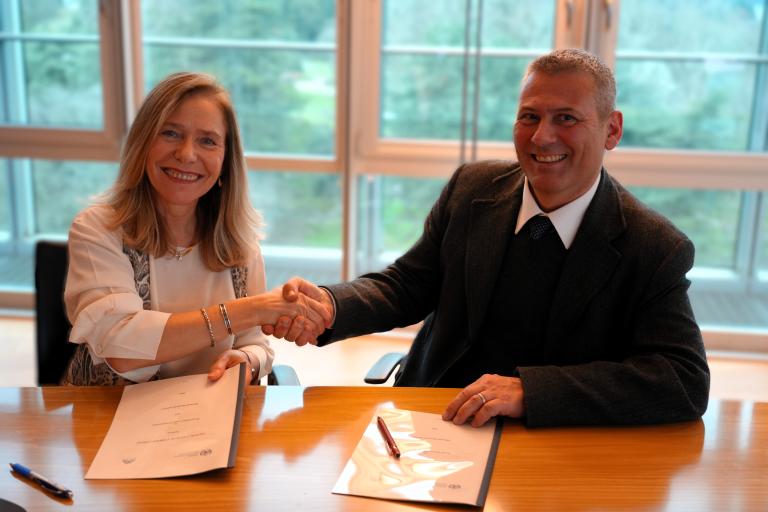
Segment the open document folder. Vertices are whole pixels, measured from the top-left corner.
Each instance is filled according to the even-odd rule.
[[[480,506],[484,504],[501,432],[501,423],[497,421],[476,429],[468,425],[458,426],[442,420],[441,415],[398,409],[379,409],[368,426],[333,489],[333,493],[399,500],[473,505]],[[384,420],[401,453],[399,459],[391,456],[376,421],[378,415]]]
[[[109,430],[85,477],[87,479],[125,479],[170,477],[195,474],[219,468],[234,467],[245,386],[245,368],[242,364],[228,369],[217,382],[210,382],[205,374],[179,377],[126,386]]]

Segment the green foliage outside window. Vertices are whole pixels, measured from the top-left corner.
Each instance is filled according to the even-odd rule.
[[[339,176],[332,174],[258,171],[249,173],[249,191],[254,205],[261,213],[265,222],[266,244],[313,248],[340,248],[342,231],[341,192]]]
[[[31,172],[36,207],[36,232],[46,234],[64,234],[68,232],[72,220],[77,213],[89,205],[112,185],[117,175],[118,163],[106,163],[33,160]]]
[[[94,41],[29,41],[21,42],[10,39],[0,44],[0,67],[13,66],[23,70],[21,83],[16,85],[23,90],[23,96],[1,98],[0,103],[8,102],[0,111],[0,122],[29,125],[101,129],[103,125],[102,91],[98,36],[98,1],[84,0],[63,2],[59,0],[36,0],[19,2],[19,26],[12,26],[9,17],[2,15],[10,11],[0,8],[0,29],[12,34],[16,33],[90,37]],[[17,78],[0,76],[0,80]],[[5,82],[5,87],[10,88],[11,82]]]
[[[671,220],[677,227],[691,238],[696,248],[695,265],[702,267],[732,269],[735,265],[735,253],[743,194],[739,191],[672,189],[637,187],[630,187],[633,193],[642,201]]]
[[[335,142],[336,79],[335,42],[335,2],[328,0],[295,0],[278,2],[266,0],[210,2],[206,0],[182,1],[143,2],[142,18],[144,29],[145,90],[149,89],[168,74],[179,71],[198,71],[212,73],[230,91],[237,111],[246,150],[253,152],[328,155],[333,154]],[[262,42],[331,45],[330,49],[322,49],[313,51],[269,48],[224,48],[211,44],[222,39],[236,43],[241,40]],[[181,41],[169,44],[154,42],[158,38],[194,38],[193,42]]]

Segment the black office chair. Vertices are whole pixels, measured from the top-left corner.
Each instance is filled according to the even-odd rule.
[[[35,289],[37,364],[38,385],[59,384],[69,362],[77,346],[67,341],[71,327],[66,315],[63,300],[64,286],[67,269],[67,242],[39,241],[36,246],[35,259]]]
[[[63,298],[68,263],[67,242],[39,241],[36,246],[35,259],[35,289],[36,325],[38,384],[43,385],[60,383],[68,364],[77,346],[68,342],[71,326],[66,315]],[[269,385],[301,385],[294,369],[286,365],[274,365],[267,379]]]

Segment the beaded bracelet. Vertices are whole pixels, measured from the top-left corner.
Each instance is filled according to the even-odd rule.
[[[206,323],[210,338],[210,347],[214,347],[216,342],[214,333],[212,325],[209,317],[207,312],[204,307],[200,309],[200,310],[203,317]]]
[[[218,306],[226,328],[229,335],[232,336],[233,332],[231,324],[226,307],[222,302]]]

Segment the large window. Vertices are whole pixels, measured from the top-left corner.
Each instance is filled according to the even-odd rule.
[[[552,48],[578,46],[600,54],[617,72],[618,104],[625,117],[625,135],[618,149],[607,154],[606,168],[642,200],[671,219],[697,245],[691,297],[697,317],[708,332],[754,332],[768,351],[768,36],[768,0],[572,0],[365,0],[186,0],[111,2],[92,0],[2,0],[0,12],[0,288],[31,293],[30,249],[38,237],[64,237],[73,215],[112,182],[117,169],[120,143],[144,94],[169,73],[186,70],[214,73],[232,94],[246,148],[251,199],[265,218],[264,252],[270,287],[297,273],[326,284],[380,268],[398,257],[420,236],[426,214],[453,170],[462,162],[490,158],[513,159],[512,130],[521,78],[528,61]],[[0,305],[14,305],[0,290]]]

